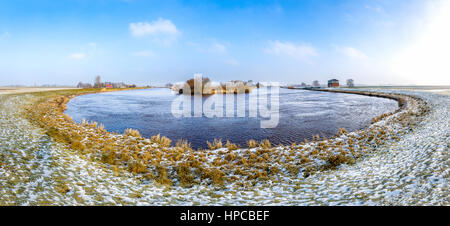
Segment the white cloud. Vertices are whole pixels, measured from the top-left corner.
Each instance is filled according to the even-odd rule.
[[[74,60],[82,60],[89,57],[89,58],[94,57],[96,56],[98,52],[97,49],[97,43],[92,42],[83,46],[76,52],[69,55],[68,58]]]
[[[209,44],[203,44],[192,42],[190,42],[187,44],[193,47],[198,51],[204,53],[224,54],[227,53],[227,48],[225,44],[220,43],[216,42]]]
[[[177,35],[179,32],[174,24],[169,20],[168,20],[160,18],[159,19],[150,23],[146,22],[130,23],[130,30],[133,36],[139,37],[144,36],[150,36],[162,34],[171,35]]]
[[[317,50],[312,45],[308,44],[296,44],[289,42],[282,42],[277,40],[270,43],[269,47],[265,50],[269,53],[276,55],[283,55],[291,57],[300,60],[305,61],[309,61],[310,58],[319,55]]]
[[[0,38],[7,38],[11,37],[11,34],[8,32],[4,32],[0,34]]]
[[[74,53],[68,56],[69,59],[77,60],[81,60],[85,58],[86,56],[86,54],[82,53]]]
[[[160,18],[157,20],[149,23],[147,22],[130,23],[129,28],[132,36],[137,37],[150,37],[155,41],[160,42],[164,44],[169,44],[176,39],[176,38],[180,33],[176,26],[169,20]]]
[[[336,49],[339,53],[343,54],[348,57],[355,59],[364,59],[369,58],[364,53],[357,49],[353,47],[347,46],[337,46]]]
[[[145,51],[140,51],[134,52],[131,54],[132,56],[141,57],[151,57],[155,55],[156,54],[152,51],[148,50],[143,50]]]

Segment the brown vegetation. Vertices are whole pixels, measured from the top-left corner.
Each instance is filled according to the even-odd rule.
[[[127,129],[123,135],[107,132],[103,127],[95,122],[84,121],[80,124],[73,122],[68,116],[64,115],[65,105],[74,94],[80,94],[90,92],[98,92],[98,90],[82,90],[80,91],[61,91],[36,94],[39,99],[32,105],[26,107],[30,119],[46,130],[46,133],[56,141],[66,144],[72,149],[89,159],[107,164],[117,174],[122,169],[141,175],[146,179],[155,181],[166,186],[178,185],[187,187],[198,183],[207,182],[217,186],[221,186],[229,182],[236,183],[236,186],[246,186],[271,179],[275,179],[282,175],[295,177],[302,176],[306,177],[319,170],[333,169],[342,164],[353,164],[356,160],[375,147],[384,144],[388,140],[398,138],[399,134],[388,125],[395,125],[405,127],[415,126],[415,122],[428,111],[427,106],[418,98],[387,94],[375,94],[391,98],[402,99],[404,103],[416,102],[417,109],[378,116],[372,122],[379,122],[385,119],[384,124],[373,124],[367,129],[350,133],[343,128],[338,131],[337,137],[345,135],[346,139],[322,139],[317,135],[313,137],[312,142],[305,142],[299,145],[293,144],[288,147],[273,147],[269,140],[264,140],[259,143],[253,140],[247,142],[249,149],[238,149],[237,145],[227,141],[225,145],[226,149],[222,149],[222,140],[216,140],[207,143],[210,150],[193,150],[187,140],[178,140],[174,146],[170,146],[171,140],[158,134],[150,139],[143,138],[137,130]],[[314,159],[322,160],[327,163],[321,166],[314,164]],[[56,188],[63,193],[71,190],[63,186]]]
[[[223,145],[221,140],[214,139],[213,143],[209,143],[211,142],[207,141],[208,148],[211,150],[214,150],[222,148],[222,144]]]

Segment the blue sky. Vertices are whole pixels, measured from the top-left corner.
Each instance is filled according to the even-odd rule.
[[[450,71],[447,66],[450,49],[448,44],[450,21],[450,0],[372,0],[250,1],[201,1],[77,0],[44,1],[4,0],[0,2],[0,85],[26,84],[49,84],[74,85],[79,81],[92,82],[96,74],[100,74],[104,80],[119,81],[140,84],[162,84],[186,80],[195,73],[201,73],[217,81],[226,81],[234,79],[296,83],[303,82],[310,83],[316,79],[323,83],[332,76],[342,80],[352,78],[359,84],[450,84]]]

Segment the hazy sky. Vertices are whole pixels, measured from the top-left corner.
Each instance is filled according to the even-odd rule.
[[[74,85],[80,81],[93,83],[95,75],[100,74],[104,80],[144,84],[160,84],[184,80],[196,73],[202,73],[216,81],[227,81],[233,79],[298,83],[303,81],[309,83],[316,79],[323,83],[331,77],[343,80],[353,78],[357,84],[423,84],[450,85],[450,0],[372,0],[248,1],[172,1],[110,0],[1,0],[0,5],[0,85],[26,84],[49,84]]]

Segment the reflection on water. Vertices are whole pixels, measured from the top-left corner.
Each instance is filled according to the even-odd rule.
[[[83,118],[90,121],[96,121],[104,124],[107,130],[121,133],[128,128],[138,129],[144,137],[150,137],[159,133],[175,141],[179,139],[187,139],[194,148],[205,148],[207,140],[211,141],[215,138],[230,141],[244,147],[249,139],[261,140],[268,139],[274,144],[288,144],[294,142],[299,142],[311,138],[313,134],[320,134],[324,136],[331,136],[337,133],[338,128],[345,128],[350,131],[360,129],[369,125],[372,118],[383,113],[394,111],[397,107],[397,102],[388,99],[349,94],[280,89],[279,98],[280,118],[277,128],[263,129],[259,127],[261,118],[243,117],[234,117],[212,118],[204,117],[176,118],[171,114],[171,103],[177,96],[168,89],[148,89],[83,95],[72,99],[67,105],[66,113],[76,121],[81,122]],[[225,95],[202,97],[203,102],[210,98],[222,98],[225,104]],[[241,94],[246,100],[246,116],[248,116],[248,95],[256,95],[252,92],[251,94]],[[235,109],[239,104],[235,100]],[[192,98],[188,96],[184,98]]]

